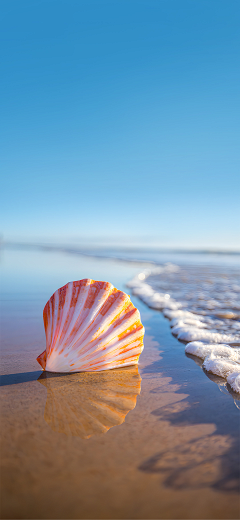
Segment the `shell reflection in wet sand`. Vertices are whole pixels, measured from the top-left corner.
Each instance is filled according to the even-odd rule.
[[[106,433],[111,427],[119,425],[123,423],[128,412],[136,407],[137,396],[141,393],[141,378],[139,374],[137,365],[104,372],[93,373],[89,372],[84,372],[72,374],[55,374],[44,372],[37,380],[47,388],[47,400],[44,414],[44,418],[53,431],[69,435],[78,436],[84,439],[90,438],[91,436]]]

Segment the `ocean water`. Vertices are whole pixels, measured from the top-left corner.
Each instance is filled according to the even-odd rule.
[[[203,359],[203,368],[208,372],[224,378],[234,392],[240,393],[240,266],[231,261],[227,264],[226,260],[215,265],[206,259],[201,264],[167,263],[160,266],[143,270],[127,284],[133,294],[139,298],[149,307],[160,310],[169,321],[172,333],[179,341],[187,343],[185,352]]]
[[[98,258],[110,258],[126,262],[141,264],[162,265],[166,263],[174,263],[178,265],[205,265],[222,266],[227,268],[232,266],[239,267],[240,265],[240,252],[234,252],[230,253],[223,251],[195,251],[165,250],[146,248],[126,248],[120,247],[116,248],[106,247],[99,248],[92,247],[87,248],[69,247],[64,248],[60,247],[63,250],[70,251],[74,254],[80,254],[94,256]]]

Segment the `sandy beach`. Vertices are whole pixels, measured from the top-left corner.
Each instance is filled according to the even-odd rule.
[[[239,458],[239,411],[230,392],[223,393],[217,379],[207,377],[201,368],[201,362],[186,356],[182,345],[171,334],[168,322],[159,311],[151,310],[133,296],[132,301],[140,310],[142,321],[146,329],[145,346],[138,367],[115,370],[105,373],[44,376],[35,360],[45,347],[42,309],[54,290],[70,280],[90,277],[100,280],[109,280],[118,288],[127,291],[125,284],[140,270],[138,265],[51,252],[3,250],[2,263],[5,281],[2,285],[2,348],[1,409],[2,439],[1,457],[2,501],[2,518],[190,518],[239,518],[238,480]]]

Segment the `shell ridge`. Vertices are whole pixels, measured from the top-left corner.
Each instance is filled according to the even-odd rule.
[[[52,305],[52,300],[50,299],[46,305],[44,309],[43,316],[45,317],[46,314],[46,319],[44,319],[45,332],[46,338],[46,353],[48,349],[51,342],[52,333],[53,325]]]
[[[74,289],[74,293],[73,302],[70,303],[74,305],[75,298],[77,298],[76,304],[73,308],[73,313],[72,317],[71,322],[65,335],[65,342],[73,333],[73,331],[76,326],[77,322],[78,324],[80,320],[80,314],[82,311],[84,307],[86,299],[87,299],[90,285],[90,279],[85,279],[87,280],[83,280],[87,283],[80,285],[76,285],[75,283]]]
[[[126,324],[121,324],[122,326],[120,330],[111,328],[105,333],[103,337],[98,338],[89,343],[87,343],[85,348],[78,351],[79,359],[84,359],[86,355],[88,356],[93,351],[98,351],[107,348],[110,342],[115,341],[120,341],[125,338],[138,331],[144,332],[144,328],[139,320],[139,323],[134,321],[134,316],[130,316]],[[127,330],[130,326],[133,329],[127,332]],[[118,337],[121,335],[126,332],[122,338]],[[96,350],[97,343],[99,345]],[[108,341],[105,341],[107,337]],[[134,324],[136,326],[134,329]],[[88,346],[91,345],[91,348]]]
[[[43,318],[45,333],[46,337],[46,341],[48,344],[49,340],[49,333],[50,329],[49,325],[50,321],[50,306],[49,301],[48,301],[44,308],[43,313]]]
[[[93,327],[97,325],[95,323],[100,311],[101,305],[103,305],[109,294],[108,294],[104,300],[102,304],[98,304],[94,309],[93,313],[89,318],[87,314],[81,324],[76,334],[78,334],[77,339],[73,337],[73,340],[71,344],[69,344],[69,347],[74,348],[75,343],[76,343],[81,340],[82,342],[82,338],[91,325],[93,326]],[[85,323],[86,319],[87,317],[90,324]],[[108,290],[112,291],[113,287],[113,286]],[[83,329],[82,331],[80,327],[84,328]]]
[[[99,346],[97,350],[96,351],[95,344],[92,349],[79,356],[78,359],[79,362],[83,362],[86,360],[93,359],[92,355],[95,351],[96,355],[96,356],[93,357],[99,357],[104,351],[104,355],[107,355],[109,351],[114,351],[114,349],[118,347],[120,350],[125,344],[129,344],[131,342],[135,341],[135,337],[137,339],[142,336],[142,332],[143,326],[142,327],[138,329],[134,329],[129,335],[125,337],[120,340],[118,339],[118,335],[113,337],[109,339],[109,342]],[[132,336],[130,341],[129,336]]]
[[[66,338],[70,328],[73,321],[75,311],[76,311],[75,307],[72,306],[72,302],[75,296],[75,292],[76,293],[74,286],[73,288],[72,292],[72,296],[68,313],[66,320],[62,329],[62,331],[59,340],[60,344],[59,346],[60,350],[59,351],[59,355],[63,350],[63,346],[65,338]],[[79,286],[77,289],[77,290],[79,294]]]
[[[117,309],[113,308],[110,314],[110,308],[109,310],[109,314],[104,315],[106,316],[106,317],[101,327],[98,327],[96,332],[93,335],[94,330],[89,332],[88,336],[85,338],[85,342],[81,342],[81,349],[83,349],[88,346],[90,342],[88,340],[90,334],[92,334],[91,338],[92,336],[91,342],[95,342],[95,345],[109,335],[110,329],[114,329],[113,325],[111,325],[112,321],[112,316],[114,316]],[[71,347],[76,349],[78,348],[77,343],[78,342],[80,338],[78,338],[75,344]],[[95,323],[95,328],[98,324],[99,323]],[[101,316],[99,316],[99,319],[101,319]],[[107,330],[106,329],[105,331],[106,327],[108,327]],[[123,305],[126,303],[125,301]],[[115,336],[117,333],[116,331]],[[82,341],[82,336],[81,339]]]
[[[137,340],[123,350],[119,352],[117,351],[110,352],[106,358],[107,359],[101,358],[100,358],[94,362],[98,365],[101,363],[105,362],[111,363],[116,360],[127,359],[129,356],[129,352],[131,356],[140,355],[141,349],[140,345],[138,340]],[[114,357],[111,355],[114,354]]]
[[[59,324],[57,336],[54,347],[55,347],[56,351],[60,345],[61,341],[61,337],[64,327],[65,324],[68,317],[69,312],[71,303],[73,288],[73,284],[74,283],[70,282],[65,286],[66,288],[65,301],[60,318],[59,319]]]
[[[85,289],[80,285],[77,285],[72,282],[71,283],[72,285],[71,296],[69,300],[68,313],[67,311],[62,329],[59,336],[59,345],[61,349],[65,340],[68,336],[73,326],[74,319],[76,319],[75,316],[76,311],[78,316],[76,301],[76,300],[80,299],[80,296],[81,290]]]
[[[125,362],[121,363],[114,363],[116,364],[111,363],[107,363],[103,366],[99,367],[89,367],[85,369],[70,369],[69,372],[72,373],[81,371],[90,372],[97,372],[102,371],[115,369],[127,367],[134,365],[138,365],[138,357],[134,356],[134,357],[129,358],[129,360]]]
[[[119,362],[125,359],[128,359],[134,357],[139,357],[141,353],[142,349],[137,342],[136,344],[131,346],[128,350],[123,352],[123,353],[116,355],[114,358],[110,357],[103,359],[105,358],[100,358],[91,362],[87,362],[80,365],[81,366],[77,369],[86,370],[87,372],[89,366],[89,370],[94,370],[94,367],[100,368],[98,367],[106,365],[110,365],[114,362]],[[129,355],[130,351],[132,355]],[[128,355],[126,356],[127,353]]]
[[[93,369],[89,369],[86,371],[97,371],[110,370],[118,368],[122,368],[128,366],[137,365],[138,363],[138,357],[134,356],[130,358],[129,359],[129,360],[125,362],[119,361],[120,362],[111,363],[107,363],[105,366],[99,367]]]
[[[70,303],[69,315],[67,317],[67,321],[65,324],[65,329],[63,326],[62,334],[59,339],[61,344],[60,347],[63,351],[65,343],[68,339],[71,334],[73,329],[76,324],[76,322],[88,296],[88,288],[90,284],[81,285],[76,283],[72,281],[73,285],[72,297]],[[79,299],[82,291],[83,294],[79,305],[74,305],[76,298]],[[88,283],[89,278],[83,281]]]
[[[86,311],[84,313],[84,307],[87,299],[91,284],[89,282],[84,289],[84,294],[82,295],[82,299],[80,303],[80,305],[76,305],[74,314],[72,320],[72,327],[70,331],[68,331],[68,336],[65,341],[67,341],[69,346],[71,345],[71,341],[70,338],[72,338],[72,341],[76,340],[76,334],[78,333],[81,326],[85,319]],[[65,342],[62,346],[62,348],[65,348]],[[91,281],[89,278],[87,281]],[[80,293],[81,295],[81,289],[80,291],[79,295]]]
[[[50,347],[51,349],[52,342],[54,335],[54,330],[55,312],[55,302],[57,298],[58,300],[58,294],[54,294],[51,298],[50,303],[51,321],[51,332],[50,339],[47,349],[48,347],[50,353]]]
[[[119,350],[119,353],[129,345],[131,345],[137,341],[141,340],[141,334],[137,333],[133,334],[132,333],[131,341],[127,340],[129,339],[124,339],[120,341],[115,341],[105,348],[96,352],[96,356],[90,358],[90,360],[95,358],[102,357],[102,355],[107,356],[114,353],[115,356],[115,350]],[[86,358],[88,362],[89,358]]]
[[[43,315],[46,338],[46,363],[40,363],[43,369],[53,372],[60,372],[99,371],[128,366],[138,363],[138,359],[144,347],[143,342],[144,328],[141,323],[139,311],[135,308],[128,295],[117,289],[108,282],[97,281],[87,278],[76,282],[69,282],[54,293],[44,307]]]
[[[129,352],[133,350],[132,355],[139,357],[143,349],[143,344],[142,337],[137,333],[130,343],[126,339],[122,341],[120,345],[115,344],[110,346],[108,350],[102,351],[98,351],[94,357],[93,356],[84,360],[82,359],[76,359],[74,363],[71,364],[71,358],[67,362],[58,358],[58,362],[57,369],[55,367],[55,371],[61,371],[64,366],[67,366],[67,372],[71,372],[73,370],[70,366],[75,365],[75,371],[87,370],[88,365],[91,367],[90,370],[93,370],[94,365],[99,366],[103,364],[107,364],[112,363],[112,356],[117,360],[123,359],[127,357]],[[51,360],[46,368],[51,371]]]
[[[114,290],[114,288],[112,285],[112,289],[110,293],[110,294],[107,295],[107,297],[99,307],[98,311],[95,316],[94,319],[93,324],[89,319],[90,323],[88,326],[88,321],[85,325],[85,328],[83,332],[79,337],[78,340],[83,339],[82,337],[87,331],[89,335],[92,332],[88,330],[91,325],[93,325],[93,328],[97,326],[98,322],[97,323],[97,319],[101,320],[101,308],[103,307],[107,300],[112,294]],[[73,347],[74,349],[74,346]]]
[[[139,356],[143,349],[143,343],[142,339],[143,331],[143,326],[137,330],[135,328],[132,332],[130,341],[129,335],[121,340],[120,341],[116,338],[111,339],[113,341],[108,347],[102,346],[103,347],[96,351],[94,347],[92,353],[88,352],[84,355],[79,357],[75,360],[75,364],[78,368],[78,370],[85,370],[86,364],[95,362],[95,363],[99,364],[99,360],[106,358],[109,363],[109,357],[114,355],[116,358],[120,353],[122,357],[126,357],[127,353],[131,349],[137,345],[139,350],[137,351]],[[70,356],[67,363],[68,365],[69,371],[71,371],[71,364],[74,359]],[[61,367],[62,366],[61,359],[58,359],[58,366]],[[64,360],[64,365],[66,362]],[[47,367],[50,368],[50,365]]]
[[[56,348],[56,341],[57,343],[60,327],[61,327],[62,317],[64,310],[65,303],[66,299],[67,287],[66,285],[64,286],[58,290],[58,295],[59,301],[58,306],[56,310],[56,325],[54,331],[54,335],[51,348]]]
[[[70,304],[70,308],[72,308],[73,312],[71,317],[70,322],[66,328],[67,329],[64,335],[66,339],[71,335],[73,330],[76,325],[76,322],[79,321],[79,317],[87,299],[91,283],[91,279],[83,279],[80,284],[73,282],[73,289],[72,298]],[[65,340],[62,338],[62,342]]]
[[[137,309],[136,308],[134,312],[124,312],[124,311],[128,310],[124,306],[123,310],[124,314],[120,319],[118,314],[116,318],[116,319],[111,321],[109,324],[108,330],[104,332],[104,329],[96,335],[94,335],[92,341],[101,341],[105,338],[103,337],[109,335],[113,330],[113,333],[115,329],[118,330],[124,322],[130,319]],[[123,325],[125,326],[127,324],[126,323]],[[117,332],[115,332],[116,336]]]
[[[87,337],[85,338],[85,342],[83,342],[83,335],[86,331],[83,331],[82,335],[75,337],[73,341],[67,345],[69,352],[71,348],[72,349],[79,352],[80,351],[89,344],[89,342],[88,338],[93,332],[91,329],[88,333]],[[115,312],[115,308],[109,308],[109,313],[105,315],[106,317],[103,323],[101,328],[104,330],[107,326],[110,318],[110,320],[112,320],[112,316],[114,316]],[[93,329],[94,331],[94,326],[98,331],[99,329],[98,325],[100,321],[103,321],[99,311],[98,316],[96,316],[96,317]],[[105,334],[108,335],[108,329]],[[96,341],[98,341],[98,338],[96,338]]]
[[[51,314],[52,320],[51,335],[50,342],[47,346],[46,351],[47,349],[47,354],[50,354],[53,348],[54,339],[56,326],[57,324],[57,316],[58,310],[59,296],[58,291],[56,291],[50,300],[51,302]]]
[[[140,355],[141,352],[139,342],[135,341],[128,349],[124,350],[124,352],[119,352],[113,357],[118,360],[126,358],[126,353],[132,350],[134,353],[132,351],[132,355],[135,355],[135,353]],[[89,364],[98,365],[102,363],[112,363],[111,359],[113,359],[108,355],[113,353],[111,352],[107,354],[105,354],[105,358],[104,360],[104,356],[99,356],[98,358],[91,360],[90,359],[91,363],[90,364],[89,360],[85,363],[82,363],[82,367],[86,366],[86,363],[88,362]]]
[[[58,312],[59,306],[59,289],[55,294],[54,298],[53,299],[53,330],[52,334],[51,343],[49,350],[51,352],[54,348],[55,339],[56,335],[56,330],[58,323],[58,316],[59,310]]]
[[[50,345],[52,333],[52,306],[53,296],[55,295],[52,295],[46,304],[43,311],[43,318],[45,331],[46,339],[46,344],[49,345]]]
[[[73,282],[74,290],[73,300],[71,301],[70,305],[70,307],[77,295],[80,301],[77,301],[78,304],[75,305],[71,319],[66,331],[65,336],[65,343],[63,337],[62,340],[61,349],[64,349],[66,341],[69,341],[69,338],[74,334],[74,330],[78,325],[81,320],[80,318],[82,309],[83,309],[86,299],[87,299],[90,285],[91,279],[85,279],[81,281],[87,283],[80,285],[76,285],[76,282]]]

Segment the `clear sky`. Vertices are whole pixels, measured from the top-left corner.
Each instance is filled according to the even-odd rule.
[[[239,138],[240,104],[239,98],[240,72],[240,1],[235,0],[1,0],[0,34],[2,51],[0,92],[1,112],[1,165],[2,175],[0,232],[5,239],[53,239],[61,242],[87,238],[155,244],[166,247],[208,247],[240,250],[240,145]]]

